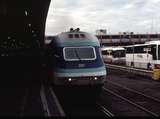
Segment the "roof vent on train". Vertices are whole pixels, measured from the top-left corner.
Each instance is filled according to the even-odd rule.
[[[78,28],[76,29],[74,30],[78,32],[80,31],[80,28]]]
[[[74,32],[74,29],[72,28],[70,28],[70,32]]]
[[[70,28],[70,32],[79,32],[80,30],[80,28],[76,28],[75,30],[72,28]]]
[[[85,34],[79,32],[80,30],[80,28],[75,29],[75,30],[72,28],[70,28],[70,32],[72,32],[68,34],[68,37],[71,38],[85,38]],[[78,32],[80,33],[77,33]]]

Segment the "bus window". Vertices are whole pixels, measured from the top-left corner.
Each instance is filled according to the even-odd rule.
[[[158,45],[158,60],[160,60],[160,45]]]
[[[153,56],[153,60],[157,60],[156,53],[156,45],[151,45],[151,51],[147,52]]]
[[[135,47],[134,48],[134,53],[146,53],[146,46],[137,46]]]
[[[107,50],[107,55],[110,55],[108,56],[113,55],[113,51],[111,50]]]
[[[125,57],[125,50],[117,50],[119,51],[114,51],[114,53],[113,57],[116,57],[114,58],[119,57]]]
[[[127,47],[126,49],[126,53],[133,53],[133,47]]]
[[[120,57],[125,57],[125,50],[121,50],[120,53]]]
[[[103,50],[102,53],[102,55],[112,55],[112,51],[110,50]]]
[[[102,55],[107,55],[107,51],[105,49],[103,52],[102,50]]]

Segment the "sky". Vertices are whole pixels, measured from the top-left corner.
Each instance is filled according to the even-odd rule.
[[[117,34],[120,32],[124,32],[145,33],[160,33],[160,0],[51,0],[51,1],[46,22],[46,27],[45,34],[48,35],[54,35],[63,32],[68,31],[71,27],[75,28],[79,27],[82,31],[85,31],[90,33],[95,34],[97,29],[105,29],[107,30],[107,34]]]

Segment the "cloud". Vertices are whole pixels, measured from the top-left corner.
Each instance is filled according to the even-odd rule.
[[[74,26],[74,24],[72,16],[68,15],[58,16],[60,15],[53,15],[53,18],[55,19],[48,19],[46,25],[46,31],[47,33],[45,34],[53,34],[65,31],[69,29],[70,27]]]
[[[69,30],[70,27],[80,27],[82,30],[93,33],[98,29],[107,29],[107,31],[111,33],[115,33],[127,31],[139,32],[142,33],[151,32],[151,27],[153,32],[157,32],[160,31],[160,27],[159,23],[160,17],[160,13],[159,15],[160,8],[158,4],[160,4],[160,0],[107,0],[52,0],[50,6],[47,19],[46,28],[46,34],[54,34],[68,30]]]

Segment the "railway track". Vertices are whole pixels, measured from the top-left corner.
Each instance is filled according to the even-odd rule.
[[[100,110],[101,111],[103,112],[106,117],[113,117],[116,116],[112,113],[106,108],[104,107],[106,106],[104,106],[98,102],[96,103],[98,107]]]
[[[41,87],[33,89],[26,88],[24,92],[24,95],[22,100],[22,104],[20,108],[20,111],[19,116],[24,116],[33,115],[37,116],[52,117],[65,117],[65,114],[55,94],[52,88],[48,85],[46,85],[42,84]]]
[[[49,117],[53,116],[58,117],[65,117],[65,114],[55,94],[52,88],[53,87],[49,87],[42,85],[41,87],[40,94],[42,102],[44,112],[44,116]]]
[[[136,93],[150,99],[158,103],[160,103],[160,99],[152,96],[150,96],[141,92],[127,87],[120,84],[116,83],[112,81],[107,80],[107,83],[109,83],[113,85],[117,86],[121,88],[123,88],[131,92]]]
[[[20,110],[20,114],[18,115],[23,116],[25,114],[23,114],[26,106],[28,94],[28,88],[26,88],[24,94],[22,102],[22,105]]]
[[[106,87],[108,88],[103,87],[103,89],[104,91],[113,95],[125,101],[139,109],[143,111],[152,116],[159,117],[160,115],[160,100],[154,97],[144,94],[140,92],[126,87],[119,84],[115,83],[111,81],[106,81],[108,82]]]

